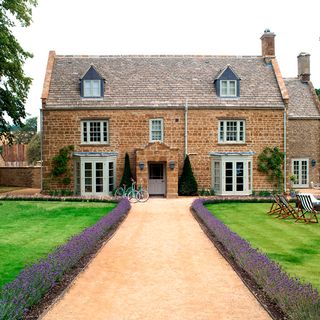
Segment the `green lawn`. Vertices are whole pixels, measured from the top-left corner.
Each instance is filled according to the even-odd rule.
[[[292,276],[298,277],[304,282],[309,282],[320,290],[320,224],[314,224],[294,223],[293,219],[280,220],[265,213],[269,211],[270,204],[264,203],[219,203],[205,205],[214,215],[225,223],[233,231],[243,238],[250,242],[254,248],[258,248],[269,256],[272,260],[276,261]]]
[[[48,253],[53,251],[55,247],[66,242],[73,235],[78,234],[87,227],[92,225],[103,216],[117,205],[113,203],[66,202],[28,201],[0,201],[0,287],[15,278],[23,267],[34,262],[40,258],[45,257]]]

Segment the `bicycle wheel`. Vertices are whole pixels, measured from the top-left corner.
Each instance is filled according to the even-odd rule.
[[[138,200],[141,202],[146,202],[149,198],[149,194],[147,190],[142,190],[144,189],[140,190],[139,191],[140,195],[140,199]]]
[[[126,197],[125,196],[125,190],[121,187],[119,188],[115,191],[115,197],[119,199],[120,198]]]
[[[139,201],[140,197],[140,193],[136,190],[131,190],[127,195],[128,200],[132,203],[137,203],[135,202]]]

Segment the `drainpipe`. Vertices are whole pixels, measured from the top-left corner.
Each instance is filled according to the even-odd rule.
[[[286,193],[287,189],[287,185],[286,187],[287,179],[286,175],[287,173],[287,137],[287,103],[285,103],[284,114],[283,113],[284,133],[284,177],[283,181],[284,185],[284,190]]]
[[[188,152],[188,99],[186,99],[185,106],[185,136],[184,134],[185,142],[185,157],[187,156]]]
[[[40,165],[41,163],[41,176],[40,180],[41,184],[41,193],[43,190],[43,111],[44,110],[40,109],[40,143],[41,159]]]

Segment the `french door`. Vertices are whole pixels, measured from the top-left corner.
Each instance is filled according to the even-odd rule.
[[[226,156],[224,157],[214,157],[212,165],[212,186],[216,193],[222,195],[248,195],[252,193],[252,161],[251,157],[242,157],[235,158],[231,156]]]
[[[293,159],[292,162],[292,171],[296,178],[296,182],[292,185],[295,187],[309,187],[309,160],[307,159]]]
[[[75,188],[76,194],[80,194],[86,196],[97,196],[110,195],[114,189],[115,173],[115,161],[107,158],[106,159],[102,158],[95,159],[82,157],[75,162]]]

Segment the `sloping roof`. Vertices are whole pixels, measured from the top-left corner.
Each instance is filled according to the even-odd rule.
[[[305,83],[301,82],[298,78],[287,78],[284,79],[289,95],[288,114],[289,118],[305,118],[320,117],[320,113],[317,105],[314,100],[314,96],[312,92],[313,88],[311,88],[309,83]]]
[[[274,108],[282,108],[284,105],[274,72],[270,64],[266,64],[261,56],[63,56],[57,55],[55,58],[46,107],[127,107],[171,107],[184,106],[187,98],[189,107],[205,107]],[[240,98],[227,99],[217,97],[213,83],[214,79],[218,72],[229,64],[241,79],[241,93]],[[90,66],[94,65],[105,81],[105,90],[103,99],[94,101],[80,98],[80,92],[79,79]]]

